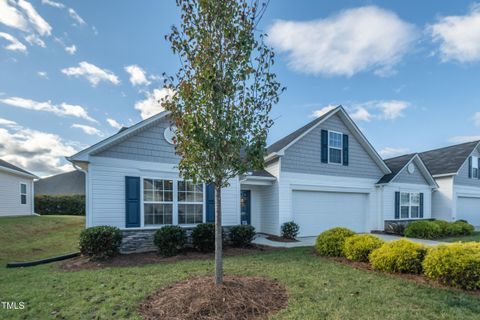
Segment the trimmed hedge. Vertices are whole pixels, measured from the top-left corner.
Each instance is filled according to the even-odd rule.
[[[350,237],[356,234],[349,229],[341,227],[337,227],[326,231],[322,233],[317,237],[315,247],[317,253],[323,256],[344,256],[344,248],[345,240]]]
[[[299,225],[293,221],[289,221],[291,222],[286,222],[282,224],[281,229],[281,233],[283,238],[287,239],[291,239],[294,240],[297,236],[299,232]]]
[[[437,238],[441,236],[441,227],[432,221],[422,220],[418,220],[420,221],[415,221],[408,224],[405,229],[404,235],[407,237],[425,239],[433,239]]]
[[[452,229],[453,227],[456,233],[454,234],[456,235],[471,235],[473,234],[475,230],[474,226],[465,221],[460,221],[460,220],[452,223]]]
[[[166,256],[173,256],[179,253],[183,249],[187,239],[186,232],[182,227],[178,226],[168,225],[170,226],[165,226],[156,231],[154,235],[154,243],[157,247],[161,255]]]
[[[407,273],[420,274],[422,271],[422,263],[427,249],[421,245],[405,239],[399,240],[383,244],[381,247],[373,251],[369,256],[369,260],[373,268],[379,270],[392,273],[396,272],[403,273]]]
[[[108,226],[97,226],[88,228],[82,231],[80,235],[79,247],[82,254],[89,256],[92,260],[99,259],[105,259],[113,256],[117,254],[122,241],[122,235],[119,228]]]
[[[255,236],[255,229],[253,226],[249,225],[237,225],[239,226],[234,226],[230,228],[230,239],[231,241],[233,246],[238,247],[246,247],[250,245],[253,240]]]
[[[42,195],[37,195],[34,200],[35,202],[35,212],[41,215],[85,215],[85,196],[81,195],[62,195],[58,196]]]
[[[429,248],[428,252],[423,263],[424,274],[428,277],[437,280],[444,284],[469,290],[475,290],[480,289],[480,243],[473,242],[467,243],[456,243]]]
[[[375,236],[366,234],[357,234],[349,237],[345,240],[344,249],[344,253],[346,258],[353,261],[368,262],[368,258],[370,253],[374,250],[380,247],[384,244],[384,241]]]
[[[193,230],[191,235],[192,237],[192,241],[193,247],[200,251],[205,253],[215,251],[215,225],[210,223],[203,223],[197,225]]]

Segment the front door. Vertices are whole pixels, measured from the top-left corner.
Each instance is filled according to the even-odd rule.
[[[241,200],[240,198],[241,206],[241,223],[242,225],[246,225],[251,223],[251,191],[249,190],[242,190],[241,193]]]

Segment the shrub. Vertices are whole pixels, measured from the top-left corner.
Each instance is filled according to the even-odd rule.
[[[249,225],[237,225],[239,226],[235,226],[230,229],[230,239],[233,245],[239,247],[245,247],[250,245],[255,236],[255,229],[253,226]]]
[[[192,243],[194,247],[198,250],[202,252],[211,252],[215,250],[215,225],[210,223],[206,223],[202,224],[199,224],[193,229],[192,234]]]
[[[58,196],[40,195],[36,195],[35,198],[35,212],[41,215],[85,215],[85,196],[81,195],[62,195]]]
[[[326,231],[322,233],[317,237],[315,247],[317,253],[323,256],[344,256],[343,247],[344,249],[345,240],[349,237],[353,236],[355,233],[349,229],[341,227],[337,227]]]
[[[282,237],[288,239],[295,239],[297,236],[299,232],[299,225],[296,223],[292,221],[288,222],[286,222],[282,224],[281,229]]]
[[[384,241],[375,236],[366,234],[359,234],[346,238],[344,246],[344,253],[346,258],[353,261],[368,262],[368,257],[371,252],[376,249],[380,247],[384,244]]]
[[[441,228],[437,224],[432,221],[422,220],[418,220],[420,221],[415,221],[408,224],[405,229],[405,236],[408,237],[424,239],[433,239],[437,238],[441,236]]]
[[[405,228],[406,227],[405,223],[395,222],[392,222],[388,223],[385,229],[385,232],[390,234],[401,235],[399,236],[404,236]]]
[[[435,221],[431,221],[435,224],[440,228],[440,236],[445,236],[452,235],[452,224],[444,220],[433,220]]]
[[[403,239],[383,244],[381,247],[373,251],[369,256],[369,260],[373,268],[379,270],[392,273],[395,272],[420,274],[422,271],[422,262],[426,252],[426,248],[419,244]]]
[[[444,284],[470,290],[480,289],[480,243],[473,242],[467,243],[456,243],[429,248],[428,252],[423,263],[424,272],[427,277],[437,280]]]
[[[173,256],[179,253],[183,248],[186,242],[186,231],[182,227],[178,226],[164,226],[155,232],[154,237],[154,243],[157,247],[161,255],[166,256]]]
[[[456,232],[459,232],[455,234],[457,235],[469,235],[473,234],[474,230],[475,230],[474,226],[465,221],[456,221],[452,223],[452,228],[454,228]]]
[[[98,226],[92,227],[86,229],[81,232],[80,237],[79,245],[81,253],[90,257],[93,259],[105,259],[113,256],[117,254],[122,240],[122,235],[119,228],[108,226]]]

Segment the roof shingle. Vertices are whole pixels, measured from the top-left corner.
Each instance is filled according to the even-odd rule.
[[[5,161],[1,159],[0,160],[0,167],[3,167],[8,169],[13,170],[26,174],[30,175],[35,176],[35,175],[23,169]]]

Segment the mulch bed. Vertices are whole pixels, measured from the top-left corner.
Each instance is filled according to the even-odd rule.
[[[214,253],[202,253],[191,249],[189,250],[185,250],[182,254],[171,257],[165,257],[161,256],[156,252],[121,254],[104,261],[90,261],[88,257],[82,256],[68,260],[58,265],[61,270],[72,271],[87,269],[100,269],[112,267],[124,267],[139,266],[148,264],[165,263],[169,263],[186,260],[197,260],[214,259]],[[254,245],[244,248],[238,248],[228,247],[224,248],[223,253],[224,256],[235,256],[253,253],[281,250],[284,248],[277,248],[259,245]]]
[[[140,305],[139,312],[146,320],[160,319],[211,320],[240,320],[263,319],[287,307],[288,295],[285,287],[276,281],[261,277],[231,276],[225,276],[223,285],[216,288],[213,277],[204,277],[192,279],[176,283],[160,290],[150,296]]]
[[[266,238],[269,240],[279,242],[298,242],[298,240],[292,239],[282,238],[284,237],[272,235],[268,235]]]

